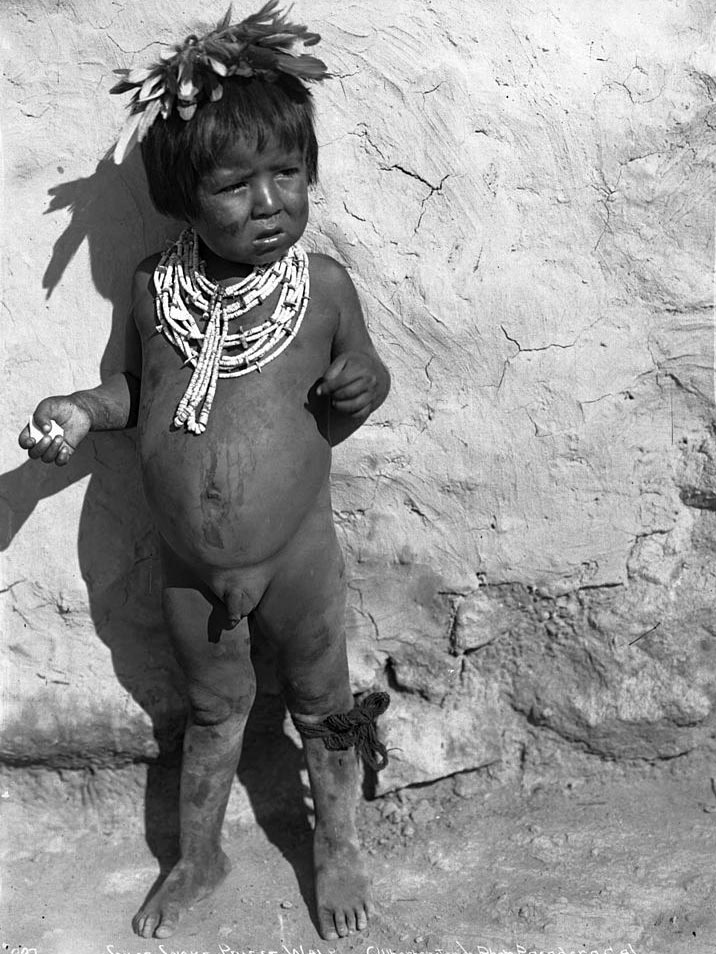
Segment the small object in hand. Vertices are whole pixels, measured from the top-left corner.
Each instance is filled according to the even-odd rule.
[[[29,432],[31,437],[37,442],[41,441],[44,437],[48,436],[51,440],[58,436],[63,437],[64,433],[63,428],[53,419],[50,420],[51,429],[47,434],[35,425],[33,419],[31,418],[28,423]]]

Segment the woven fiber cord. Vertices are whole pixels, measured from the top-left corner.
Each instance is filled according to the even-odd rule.
[[[301,735],[307,738],[322,738],[327,750],[345,750],[354,746],[361,757],[370,768],[377,772],[385,768],[388,762],[387,747],[378,739],[377,732],[376,719],[386,711],[391,700],[387,692],[376,692],[369,695],[349,712],[333,714],[325,718],[321,723],[313,724],[294,718],[294,724]]]

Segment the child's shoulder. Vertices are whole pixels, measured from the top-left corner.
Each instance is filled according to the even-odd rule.
[[[147,257],[140,262],[135,269],[133,281],[135,294],[141,294],[151,290],[150,286],[156,267],[161,259],[163,253],[159,252]]]
[[[132,307],[135,323],[140,327],[144,327],[147,322],[151,322],[154,311],[154,293],[153,276],[157,265],[162,257],[162,253],[157,253],[147,257],[139,263],[135,270],[132,285]]]
[[[162,257],[163,252],[158,252],[148,256],[139,263],[135,269],[134,278],[135,281],[145,281],[152,278],[154,272]]]
[[[348,270],[331,256],[321,253],[309,253],[309,269],[312,288],[315,291],[321,289],[327,294],[338,296],[354,293],[354,286]]]

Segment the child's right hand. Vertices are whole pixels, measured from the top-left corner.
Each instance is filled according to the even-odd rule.
[[[66,465],[80,443],[90,431],[92,422],[88,411],[70,396],[56,396],[44,399],[37,407],[33,415],[34,425],[45,433],[44,437],[38,441],[31,435],[29,425],[25,426],[19,436],[19,445],[28,451],[28,456],[33,459],[40,459],[46,463],[54,463],[59,466]],[[50,438],[51,420],[55,420],[64,432],[61,436]]]

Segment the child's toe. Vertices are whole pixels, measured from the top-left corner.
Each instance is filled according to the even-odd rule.
[[[153,936],[153,932],[158,919],[148,915],[137,918],[137,923],[135,928],[136,932],[139,936],[147,938]]]
[[[175,933],[178,924],[179,916],[179,911],[170,910],[163,913],[161,919],[154,929],[154,936],[158,938],[165,938],[170,936]]]
[[[348,935],[349,931],[346,921],[346,914],[342,911],[336,911],[334,917],[336,929],[340,937],[344,937]]]
[[[326,940],[334,940],[338,938],[338,934],[336,932],[336,926],[334,921],[333,912],[324,910],[319,912],[318,916],[319,922],[319,932],[322,938]]]

